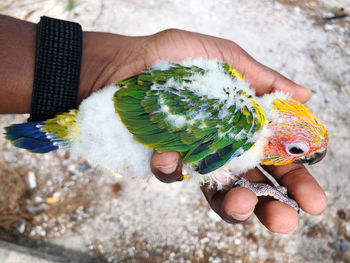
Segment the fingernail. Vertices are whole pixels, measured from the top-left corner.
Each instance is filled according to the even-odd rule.
[[[303,96],[304,97],[300,98],[302,103],[305,103],[306,102],[311,98],[312,94],[312,90],[304,86],[297,85],[303,90]]]
[[[174,163],[168,166],[155,166],[160,172],[165,174],[169,174],[173,173],[176,169],[178,165],[178,161],[177,159]]]
[[[231,214],[232,218],[238,221],[244,221],[248,219],[251,215],[253,213],[254,209],[252,210],[248,213],[244,214],[231,213],[230,216]]]
[[[301,86],[308,94],[311,98],[312,95],[312,90],[311,89],[304,86]]]

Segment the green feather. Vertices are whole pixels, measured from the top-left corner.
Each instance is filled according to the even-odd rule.
[[[206,127],[216,127],[218,123],[218,120],[214,119],[205,119],[207,120],[203,120],[205,121],[203,122]]]
[[[167,114],[163,112],[153,112],[148,115],[145,116],[148,116],[149,120],[150,120],[154,123],[160,123],[166,119],[167,118]]]
[[[200,138],[202,138],[214,133],[216,134],[217,132],[217,128],[214,127],[210,128],[193,127],[192,126],[192,131],[195,137]]]
[[[170,134],[168,132],[164,131],[161,131],[163,132],[153,134],[153,136],[145,135],[139,135],[135,136],[135,140],[143,144],[151,146],[152,148],[157,146],[159,143],[162,144],[167,143],[165,144],[170,144],[175,142],[178,140],[178,136],[175,134],[174,133]]]
[[[250,148],[255,144],[251,142],[249,143],[244,144],[243,149],[244,150],[246,151],[250,149]]]
[[[213,142],[209,146],[212,151],[215,151],[224,147],[231,144],[233,140],[229,135],[227,135],[220,137],[216,137]]]
[[[197,141],[201,138],[196,137],[193,132],[191,132],[185,131],[187,132],[182,132],[180,136],[182,142],[187,145],[192,144],[196,142],[199,142]]]
[[[224,160],[229,158],[235,153],[237,149],[233,147],[233,145],[231,144],[229,145],[228,145],[223,148],[218,150],[217,152],[220,157],[220,158]]]
[[[160,109],[160,106],[158,102],[158,97],[154,96],[149,96],[151,97],[146,97],[143,99],[139,101],[140,106],[142,106],[145,111],[145,112],[150,113],[157,111]]]
[[[138,127],[134,127],[133,130],[133,134],[137,135],[141,135],[154,136],[156,134],[163,132],[162,128],[161,130],[157,125],[148,125],[146,126]]]
[[[210,144],[210,140],[209,142],[199,143],[195,144],[196,146],[197,147],[193,147],[193,149],[186,153],[186,154],[183,158],[183,162],[186,163],[198,162],[207,156],[212,153],[212,149],[211,151],[208,146]]]
[[[191,83],[190,78],[195,74],[206,74],[205,70],[195,66],[184,67],[178,64],[173,64],[166,70],[158,70],[149,69],[136,76],[117,82],[120,88],[114,95],[115,110],[129,131],[133,134],[136,141],[159,152],[172,151],[180,152],[183,162],[190,163],[201,172],[205,173],[216,169],[223,165],[233,156],[238,156],[238,149],[249,150],[255,143],[248,140],[254,133],[260,129],[263,123],[257,119],[262,113],[258,111],[252,97],[247,95],[242,91],[230,92],[241,105],[246,105],[242,99],[243,95],[247,101],[252,100],[251,107],[238,108],[236,104],[226,105],[225,101],[197,94],[188,88]],[[230,67],[226,64],[221,64],[228,74]],[[221,108],[226,108],[226,114],[220,113]],[[175,83],[174,87],[166,84],[167,83]],[[237,134],[242,135],[237,138]]]

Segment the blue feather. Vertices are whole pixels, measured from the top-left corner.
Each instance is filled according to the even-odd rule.
[[[229,158],[225,159],[222,159],[219,154],[216,151],[206,157],[202,160],[200,162],[199,168],[198,172],[201,174],[205,174],[213,171],[217,169],[226,163]]]
[[[41,131],[38,129],[37,131],[33,130],[32,131],[28,131],[24,130],[24,131],[17,130],[9,131],[7,129],[5,134],[6,134],[5,138],[12,141],[23,137],[41,139],[46,139],[46,133]]]
[[[43,123],[41,122],[27,122],[29,123],[14,124],[7,127],[5,127],[5,130],[10,132],[21,131],[31,131],[36,130],[38,125],[43,125]]]
[[[26,149],[31,152],[38,153],[46,153],[61,148],[65,148],[69,146],[69,143],[62,140],[58,140],[58,137],[53,134],[48,138],[48,134],[44,131],[41,128],[43,124],[42,122],[30,122],[28,123],[16,124],[6,127],[5,138],[12,142],[13,145],[17,147]],[[58,146],[62,144],[62,147]]]
[[[232,159],[240,155],[240,151],[233,151],[229,152],[229,148],[230,146],[232,150],[232,148],[230,144],[229,146],[214,152],[206,157],[202,160],[201,160],[198,171],[201,174],[205,174],[213,171],[219,168],[225,164]],[[225,153],[225,157],[221,156],[224,151]]]
[[[49,152],[53,150],[56,150],[60,147],[53,145],[53,144],[50,140],[46,139],[47,140],[40,140],[29,138],[22,137],[24,138],[20,138],[13,141],[13,145],[17,147],[26,149],[32,152],[39,153],[44,153]]]

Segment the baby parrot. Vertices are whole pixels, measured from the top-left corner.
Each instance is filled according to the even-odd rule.
[[[82,102],[78,110],[73,109],[46,121],[17,124],[6,127],[6,139],[10,140],[14,146],[26,149],[35,153],[44,153],[63,148],[67,148],[93,162],[109,168],[118,173],[132,177],[145,176],[150,173],[149,162],[153,150],[159,152],[176,151],[180,153],[187,176],[195,178],[200,182],[222,187],[222,180],[218,179],[218,169],[224,166],[230,172],[225,174],[225,180],[230,181],[246,171],[259,165],[284,165],[296,161],[312,164],[317,162],[325,156],[328,138],[326,129],[309,109],[297,101],[280,92],[258,97],[237,71],[228,64],[214,60],[190,59],[178,64],[162,61],[157,62],[152,68],[144,70],[141,74],[120,81],[93,94]],[[288,197],[283,187],[273,188],[267,185],[250,183],[242,179],[233,184],[247,187],[260,195],[270,195],[298,209],[296,202]]]

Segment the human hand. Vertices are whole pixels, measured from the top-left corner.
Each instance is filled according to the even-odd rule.
[[[253,59],[242,49],[232,41],[179,30],[166,30],[153,35],[141,37],[130,37],[113,34],[89,32],[83,32],[83,50],[78,99],[78,103],[94,91],[102,88],[116,81],[138,74],[142,70],[149,67],[157,60],[163,59],[175,62],[197,57],[217,59],[232,64],[256,90],[257,95],[261,95],[279,90],[285,91],[301,102],[306,102],[311,96],[311,92],[287,79],[276,72],[264,66]],[[4,41],[0,41],[0,54],[2,59],[0,65],[0,82],[3,86],[0,90],[0,113],[28,113],[30,110],[35,61],[36,24],[0,15],[0,30]],[[234,223],[247,219],[254,210],[261,222],[269,229],[274,232],[287,233],[294,230],[298,221],[298,216],[294,209],[282,203],[269,199],[257,198],[250,190],[240,187],[224,191],[209,190],[204,184],[202,190],[212,208],[216,212],[227,222]],[[299,204],[303,210],[311,214],[319,214],[325,209],[327,201],[324,193],[318,184],[303,166],[299,164],[291,164],[286,166],[276,167],[264,167],[264,169],[275,177],[281,185],[286,186],[290,194]],[[180,155],[174,152],[160,154],[154,153],[151,164],[152,170],[158,179],[165,182],[172,182],[182,179]],[[249,181],[265,181],[263,174],[259,170],[255,169],[248,172],[246,176]]]
[[[179,30],[166,30],[151,36],[139,37],[127,37],[108,34],[103,34],[96,38],[96,33],[86,34],[84,40],[94,42],[93,49],[89,49],[89,44],[86,51],[91,52],[99,52],[98,57],[102,59],[96,63],[100,71],[96,73],[95,60],[84,63],[84,57],[94,57],[83,55],[82,80],[81,87],[92,87],[88,90],[81,89],[80,97],[86,97],[89,93],[118,80],[140,73],[141,70],[152,66],[155,61],[162,59],[176,62],[181,61],[189,57],[193,58],[200,57],[210,59],[216,59],[227,62],[237,69],[256,91],[257,95],[261,95],[279,90],[285,91],[301,102],[306,102],[311,96],[310,90],[302,87],[285,78],[276,72],[262,65],[249,56],[246,52],[233,42],[227,40]],[[291,232],[296,228],[298,221],[298,214],[293,208],[270,198],[257,198],[254,193],[245,188],[239,187],[222,191],[213,190],[204,184],[201,188],[212,209],[228,223],[236,223],[246,220],[254,212],[262,223],[272,232],[287,233]],[[325,209],[327,202],[324,192],[302,164],[290,164],[285,166],[267,167],[262,168],[275,177],[279,183],[287,188],[289,193],[299,204],[302,210],[311,214],[319,214]],[[176,152],[154,153],[151,163],[152,170],[157,178],[164,182],[172,182],[182,180],[180,155]],[[252,182],[263,182],[267,180],[262,172],[256,168],[246,173],[245,177]],[[113,48],[113,43],[117,44],[118,48]],[[95,40],[100,41],[101,45],[96,44]],[[106,66],[101,67],[101,62]],[[90,67],[84,68],[84,64]]]

